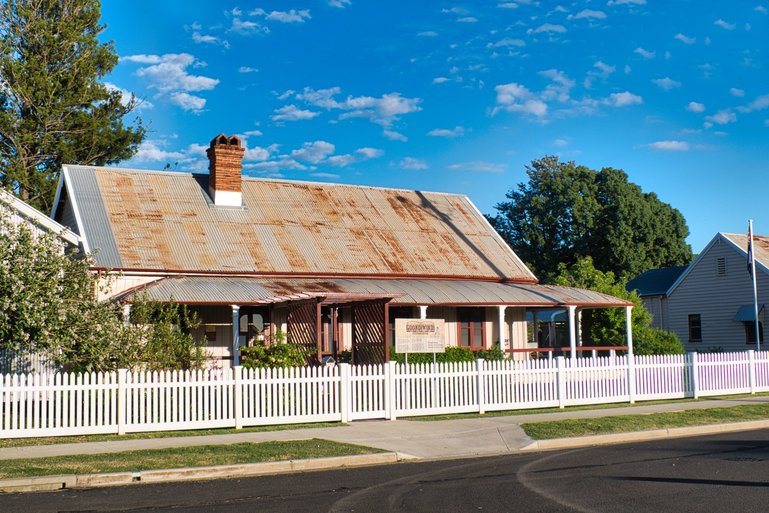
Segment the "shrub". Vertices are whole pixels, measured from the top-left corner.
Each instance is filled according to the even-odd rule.
[[[437,353],[435,357],[435,361],[440,362],[471,362],[477,359],[494,360],[504,360],[504,354],[497,344],[494,348],[487,350],[474,351],[465,347],[447,347],[443,353]],[[410,353],[408,356],[408,363],[433,363],[433,353]],[[391,360],[401,363],[405,363],[405,354],[396,352],[392,347],[390,354]]]
[[[678,336],[671,332],[655,328],[643,326],[634,333],[633,344],[634,354],[641,355],[684,354],[685,350]]]
[[[306,365],[309,352],[306,348],[292,344],[285,343],[273,345],[268,347],[261,344],[249,347],[245,347],[241,348],[241,354],[242,366],[249,369],[260,368],[275,368],[300,367]]]

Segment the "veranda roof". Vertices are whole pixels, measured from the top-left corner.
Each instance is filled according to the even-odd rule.
[[[574,288],[548,285],[503,283],[486,281],[456,280],[405,280],[341,278],[333,279],[192,276],[175,276],[161,279],[126,293],[119,299],[130,302],[136,294],[145,293],[149,300],[168,301],[171,297],[175,302],[187,304],[227,304],[250,305],[277,303],[322,297],[327,303],[339,303],[355,300],[392,299],[392,305],[512,305],[538,307],[549,306],[615,307],[632,306],[630,302],[602,293]]]

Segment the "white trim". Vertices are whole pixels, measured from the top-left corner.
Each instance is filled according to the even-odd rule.
[[[15,196],[8,192],[0,189],[0,200],[6,203],[23,217],[42,228],[55,234],[74,246],[78,246],[81,238],[75,233],[67,228]]]
[[[216,190],[211,187],[209,189],[214,201],[214,206],[238,207],[242,207],[242,192],[228,191],[222,191]]]
[[[80,210],[75,197],[71,188],[68,166],[62,166],[62,174],[64,177],[65,185],[67,188],[68,197],[72,204],[78,230],[84,253],[90,254],[91,250],[87,240],[85,229],[80,212]]]

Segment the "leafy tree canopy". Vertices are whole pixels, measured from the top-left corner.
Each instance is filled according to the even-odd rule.
[[[625,171],[609,168],[597,171],[569,162],[561,162],[557,157],[549,156],[532,162],[526,169],[529,181],[506,193],[507,200],[496,205],[498,216],[488,219],[518,255],[543,282],[550,282],[557,274],[559,264],[573,265],[582,257],[591,257],[596,268],[622,278],[632,277],[651,268],[688,264],[692,258],[691,247],[685,242],[689,228],[680,212],[662,201],[653,193],[644,193],[639,186],[629,181]]]
[[[197,326],[196,318],[173,302],[163,303],[150,302],[140,298],[133,306],[134,314],[129,324],[122,317],[122,309],[115,303],[98,301],[96,292],[109,284],[109,276],[95,277],[89,271],[90,259],[67,254],[59,238],[51,234],[37,233],[22,223],[14,223],[8,209],[0,202],[0,346],[15,350],[21,349],[45,354],[69,371],[105,371],[120,368],[157,370],[201,368],[205,357],[202,346],[192,338],[189,332]]]
[[[635,304],[631,316],[635,354],[643,355],[650,354],[683,354],[684,350],[682,343],[675,334],[651,327],[652,315],[643,305],[636,293],[626,291],[623,283],[617,280],[612,272],[603,272],[596,269],[590,257],[580,258],[573,266],[558,265],[558,273],[554,280],[554,284],[593,290],[624,299]],[[610,345],[624,345],[626,338],[626,321],[624,309],[616,308],[584,310],[582,314],[582,335],[583,345],[593,346]]]
[[[100,4],[99,0],[6,0],[0,4],[0,184],[42,211],[50,211],[54,197],[57,176],[62,164],[69,163],[101,165],[114,163],[133,156],[145,132],[138,117],[135,126],[124,126],[123,118],[133,110],[137,103],[135,98],[123,100],[123,93],[99,81],[116,66],[118,58],[112,44],[99,42],[98,37],[104,27],[99,24]]]

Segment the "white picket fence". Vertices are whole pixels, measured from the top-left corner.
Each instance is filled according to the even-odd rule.
[[[6,438],[233,427],[369,419],[383,419],[434,414],[476,412],[693,397],[769,391],[769,353],[749,351],[737,353],[591,358],[515,361],[400,365],[393,362],[380,365],[247,370],[242,368],[186,372],[118,372],[85,374],[37,373],[0,375],[0,437]]]

